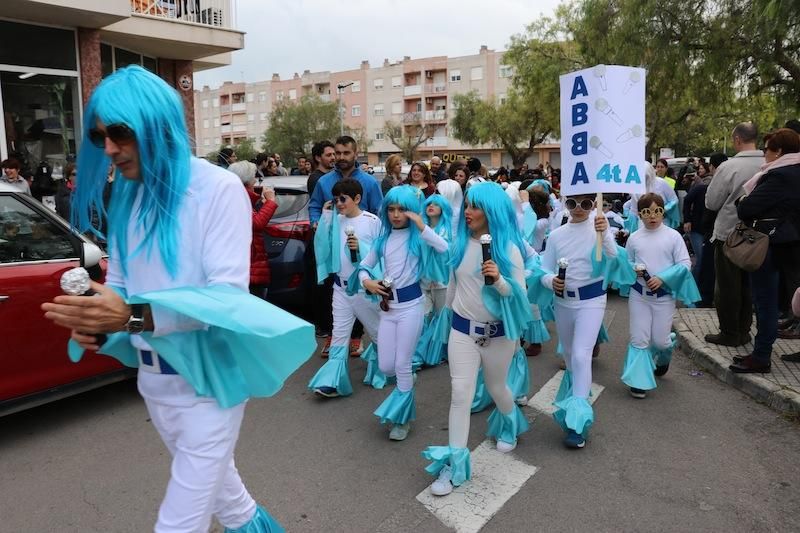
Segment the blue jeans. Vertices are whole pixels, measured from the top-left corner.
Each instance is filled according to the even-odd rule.
[[[695,258],[694,266],[692,269],[692,274],[697,284],[700,284],[701,277],[700,277],[702,265],[703,245],[704,238],[703,234],[695,231],[689,232],[689,237]]]
[[[777,338],[779,276],[772,259],[772,250],[770,246],[764,262],[761,267],[750,275],[752,298],[755,309],[757,325],[757,331],[754,341],[753,358],[759,362],[764,363],[770,362],[772,347]]]

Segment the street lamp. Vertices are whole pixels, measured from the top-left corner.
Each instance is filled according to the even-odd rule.
[[[347,83],[341,83],[337,84],[337,89],[338,105],[340,121],[340,136],[344,136],[344,112],[342,108],[341,96],[345,88],[352,86],[355,82],[351,82]]]

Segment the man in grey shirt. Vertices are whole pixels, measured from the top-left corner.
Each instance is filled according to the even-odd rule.
[[[758,134],[756,126],[748,121],[737,125],[732,134],[734,148],[737,154],[720,165],[707,189],[705,203],[707,209],[718,212],[711,240],[714,246],[714,262],[716,273],[714,301],[720,325],[720,332],[716,334],[709,334],[704,338],[708,342],[729,346],[740,346],[752,340],[749,333],[752,323],[752,303],[748,277],[747,273],[728,260],[723,251],[723,246],[728,236],[735,227],[739,220],[734,202],[744,194],[742,185],[756,174],[764,163],[764,153],[756,147]]]

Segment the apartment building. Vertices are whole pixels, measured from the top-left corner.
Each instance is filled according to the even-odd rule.
[[[0,160],[13,155],[32,171],[45,162],[51,167],[54,177],[60,177],[64,164],[75,157],[81,140],[83,107],[102,78],[127,65],[138,64],[156,73],[177,89],[184,103],[189,131],[194,130],[193,72],[230,64],[232,51],[242,49],[245,35],[234,27],[236,0],[197,0],[188,3],[174,0],[4,0],[0,3],[0,110],[4,119],[0,124]]]
[[[381,66],[373,68],[364,60],[358,69],[338,72],[295,73],[291,79],[282,80],[277,73],[268,81],[253,83],[225,83],[218,89],[203,88],[195,93],[197,146],[199,154],[205,154],[224,144],[234,145],[246,138],[254,139],[258,146],[268,125],[269,112],[277,103],[295,101],[306,94],[315,94],[326,100],[340,102],[345,125],[363,130],[370,141],[366,159],[372,164],[379,164],[398,149],[387,138],[384,131],[387,120],[399,123],[411,131],[422,125],[431,135],[418,150],[418,157],[425,159],[437,155],[448,161],[469,157],[478,157],[491,167],[511,166],[511,158],[500,149],[490,146],[465,146],[451,136],[449,124],[454,108],[454,95],[476,91],[482,98],[503,100],[508,90],[513,70],[502,62],[503,54],[482,46],[478,54],[452,58],[441,56],[416,59],[406,57],[396,63],[385,60]],[[560,166],[559,144],[542,144],[528,160],[530,166],[549,161],[554,166]],[[234,110],[224,105],[234,100],[244,103]],[[265,101],[255,97],[256,93],[264,95]]]

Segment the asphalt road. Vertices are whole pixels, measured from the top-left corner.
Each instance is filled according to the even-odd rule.
[[[605,345],[594,366],[594,381],[606,388],[595,400],[596,420],[586,448],[577,452],[561,447],[561,431],[549,417],[528,407],[523,408],[533,425],[512,455],[537,470],[482,528],[483,532],[572,531],[800,531],[800,423],[783,417],[705,374],[693,376],[694,366],[679,353],[659,388],[642,401],[631,398],[619,379],[627,338],[627,303],[615,298],[609,305],[612,342]],[[237,465],[252,494],[291,532],[451,531],[415,498],[431,481],[419,452],[430,444],[446,444],[449,382],[447,366],[422,371],[418,383],[418,419],[406,442],[390,442],[372,412],[387,393],[360,385],[364,364],[351,359],[355,394],[348,398],[320,402],[304,387],[322,361],[317,355],[294,376],[276,397],[249,403],[237,451]],[[168,476],[169,458],[149,420],[132,380],[0,419],[0,532],[141,532],[151,530]],[[533,394],[559,370],[552,342],[541,356],[530,359]],[[483,442],[488,412],[472,416],[471,449]]]

